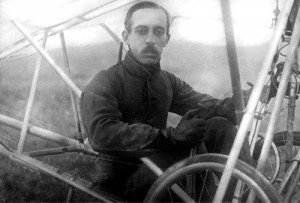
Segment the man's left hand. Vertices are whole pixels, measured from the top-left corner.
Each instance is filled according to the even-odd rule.
[[[233,111],[229,108],[223,105],[217,105],[212,108],[206,109],[202,108],[202,112],[201,110],[198,114],[198,117],[207,120],[214,117],[223,117],[227,119],[235,124],[236,124],[236,119],[235,112]]]

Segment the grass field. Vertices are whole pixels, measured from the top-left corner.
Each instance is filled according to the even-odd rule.
[[[231,88],[225,48],[204,46],[190,42],[179,42],[172,42],[166,49],[162,61],[162,68],[174,73],[199,91],[208,93],[220,98],[231,95]],[[76,130],[73,117],[68,89],[62,81],[48,65],[44,63],[40,75],[36,97],[30,123],[70,137],[76,136]],[[26,201],[41,202],[56,202],[64,201],[67,196],[68,186],[52,178],[26,169],[0,155],[0,202]],[[25,110],[35,63],[36,55],[33,56],[0,62],[0,113],[22,120]],[[106,69],[115,63],[117,59],[117,47],[113,42],[99,47],[90,46],[86,47],[69,47],[71,70],[71,77],[82,90],[92,76],[101,69]],[[258,47],[239,48],[239,61],[241,68],[242,87],[247,88],[246,81],[255,82],[267,46],[263,45]],[[95,179],[94,164],[88,156],[72,155],[64,155],[45,157],[40,160],[68,171],[74,171],[77,167],[86,178]],[[19,132],[0,125],[0,137],[12,148],[16,148]],[[29,136],[25,146],[25,151],[54,147],[58,145]],[[61,51],[55,50],[50,52],[58,64],[62,64]],[[75,201],[93,201],[87,196],[80,193],[75,196]],[[169,125],[175,125],[179,118],[178,116],[171,114],[169,120]]]

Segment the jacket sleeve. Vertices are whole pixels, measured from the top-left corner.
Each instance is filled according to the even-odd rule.
[[[181,80],[177,77],[172,74],[170,74],[170,78],[173,90],[173,99],[170,110],[172,112],[180,115],[184,115],[187,111],[203,107],[203,106],[213,111],[214,108],[221,105],[221,106],[225,106],[234,112],[234,103],[232,99],[233,98],[226,98],[222,100],[217,99],[207,94],[203,94],[195,91],[192,87],[185,82]]]
[[[121,121],[122,114],[120,111],[118,103],[118,87],[115,85],[116,81],[112,81],[107,75],[98,74],[86,88],[83,93],[80,102],[82,120],[90,142],[93,149],[100,152],[118,153],[120,152],[124,153],[127,152],[131,155],[138,156],[143,156],[145,153],[150,152],[156,149],[156,143],[163,142],[167,142],[167,139],[162,135],[161,131],[148,125],[139,123],[128,124]]]

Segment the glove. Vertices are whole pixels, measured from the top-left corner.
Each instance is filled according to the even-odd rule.
[[[226,106],[222,105],[217,105],[212,108],[202,107],[201,107],[197,110],[199,110],[198,117],[199,118],[206,120],[210,119],[214,117],[223,117],[227,119],[235,124],[236,124],[236,117],[235,112]]]
[[[225,106],[219,105],[217,105],[214,110],[214,116],[217,117],[223,117],[235,124],[237,124],[237,122],[236,115],[234,111]]]
[[[167,137],[174,145],[193,146],[198,144],[202,142],[202,141],[205,137],[207,129],[206,128],[206,122],[203,118],[199,118],[198,116],[200,109],[195,109],[197,110],[191,110],[186,113],[182,118],[175,129],[171,127],[167,129]]]

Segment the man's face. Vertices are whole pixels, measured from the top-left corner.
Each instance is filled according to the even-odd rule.
[[[163,49],[167,44],[169,40],[169,36],[167,33],[167,18],[165,13],[160,9],[141,9],[134,12],[131,18],[131,30],[129,34],[126,30],[123,33],[123,38],[126,44],[128,44],[132,52],[138,61],[142,63],[147,65],[151,65],[156,64],[159,60],[161,56]]]

